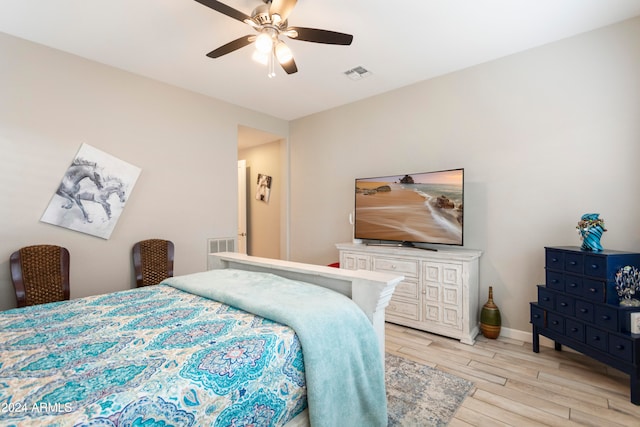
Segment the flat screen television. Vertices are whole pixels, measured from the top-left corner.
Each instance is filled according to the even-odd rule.
[[[359,178],[355,180],[354,237],[372,243],[412,246],[417,243],[456,245],[463,245],[464,168],[458,169],[367,178]]]

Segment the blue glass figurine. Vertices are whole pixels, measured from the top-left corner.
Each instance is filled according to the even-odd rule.
[[[599,214],[595,213],[583,214],[576,228],[577,228],[582,240],[582,244],[581,249],[585,251],[599,252],[603,250],[603,248],[600,242],[603,232],[607,231],[604,227],[604,220],[599,218]]]

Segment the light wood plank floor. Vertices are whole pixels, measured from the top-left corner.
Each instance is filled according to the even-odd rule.
[[[533,353],[531,344],[510,339],[489,340],[479,335],[474,346],[462,344],[456,340],[392,324],[386,323],[386,351],[453,374],[473,382],[475,386],[449,425],[454,426],[598,426],[640,426],[640,407],[629,403],[629,376],[585,356],[571,351],[556,352],[553,348],[541,346],[539,354]]]

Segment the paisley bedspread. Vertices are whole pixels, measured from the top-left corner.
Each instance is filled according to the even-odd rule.
[[[226,305],[163,285],[158,285],[117,293],[0,312],[0,426],[110,426],[125,425],[154,426],[199,426],[282,425],[306,408],[306,388],[302,355],[297,335],[288,327]]]

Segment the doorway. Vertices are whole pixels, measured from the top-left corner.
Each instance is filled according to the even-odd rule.
[[[239,125],[238,130],[238,251],[241,251],[244,242],[245,253],[249,255],[278,259],[287,259],[288,254],[286,238],[287,234],[286,221],[287,192],[286,143],[282,136]],[[268,199],[258,194],[258,175],[270,177],[271,186]]]

